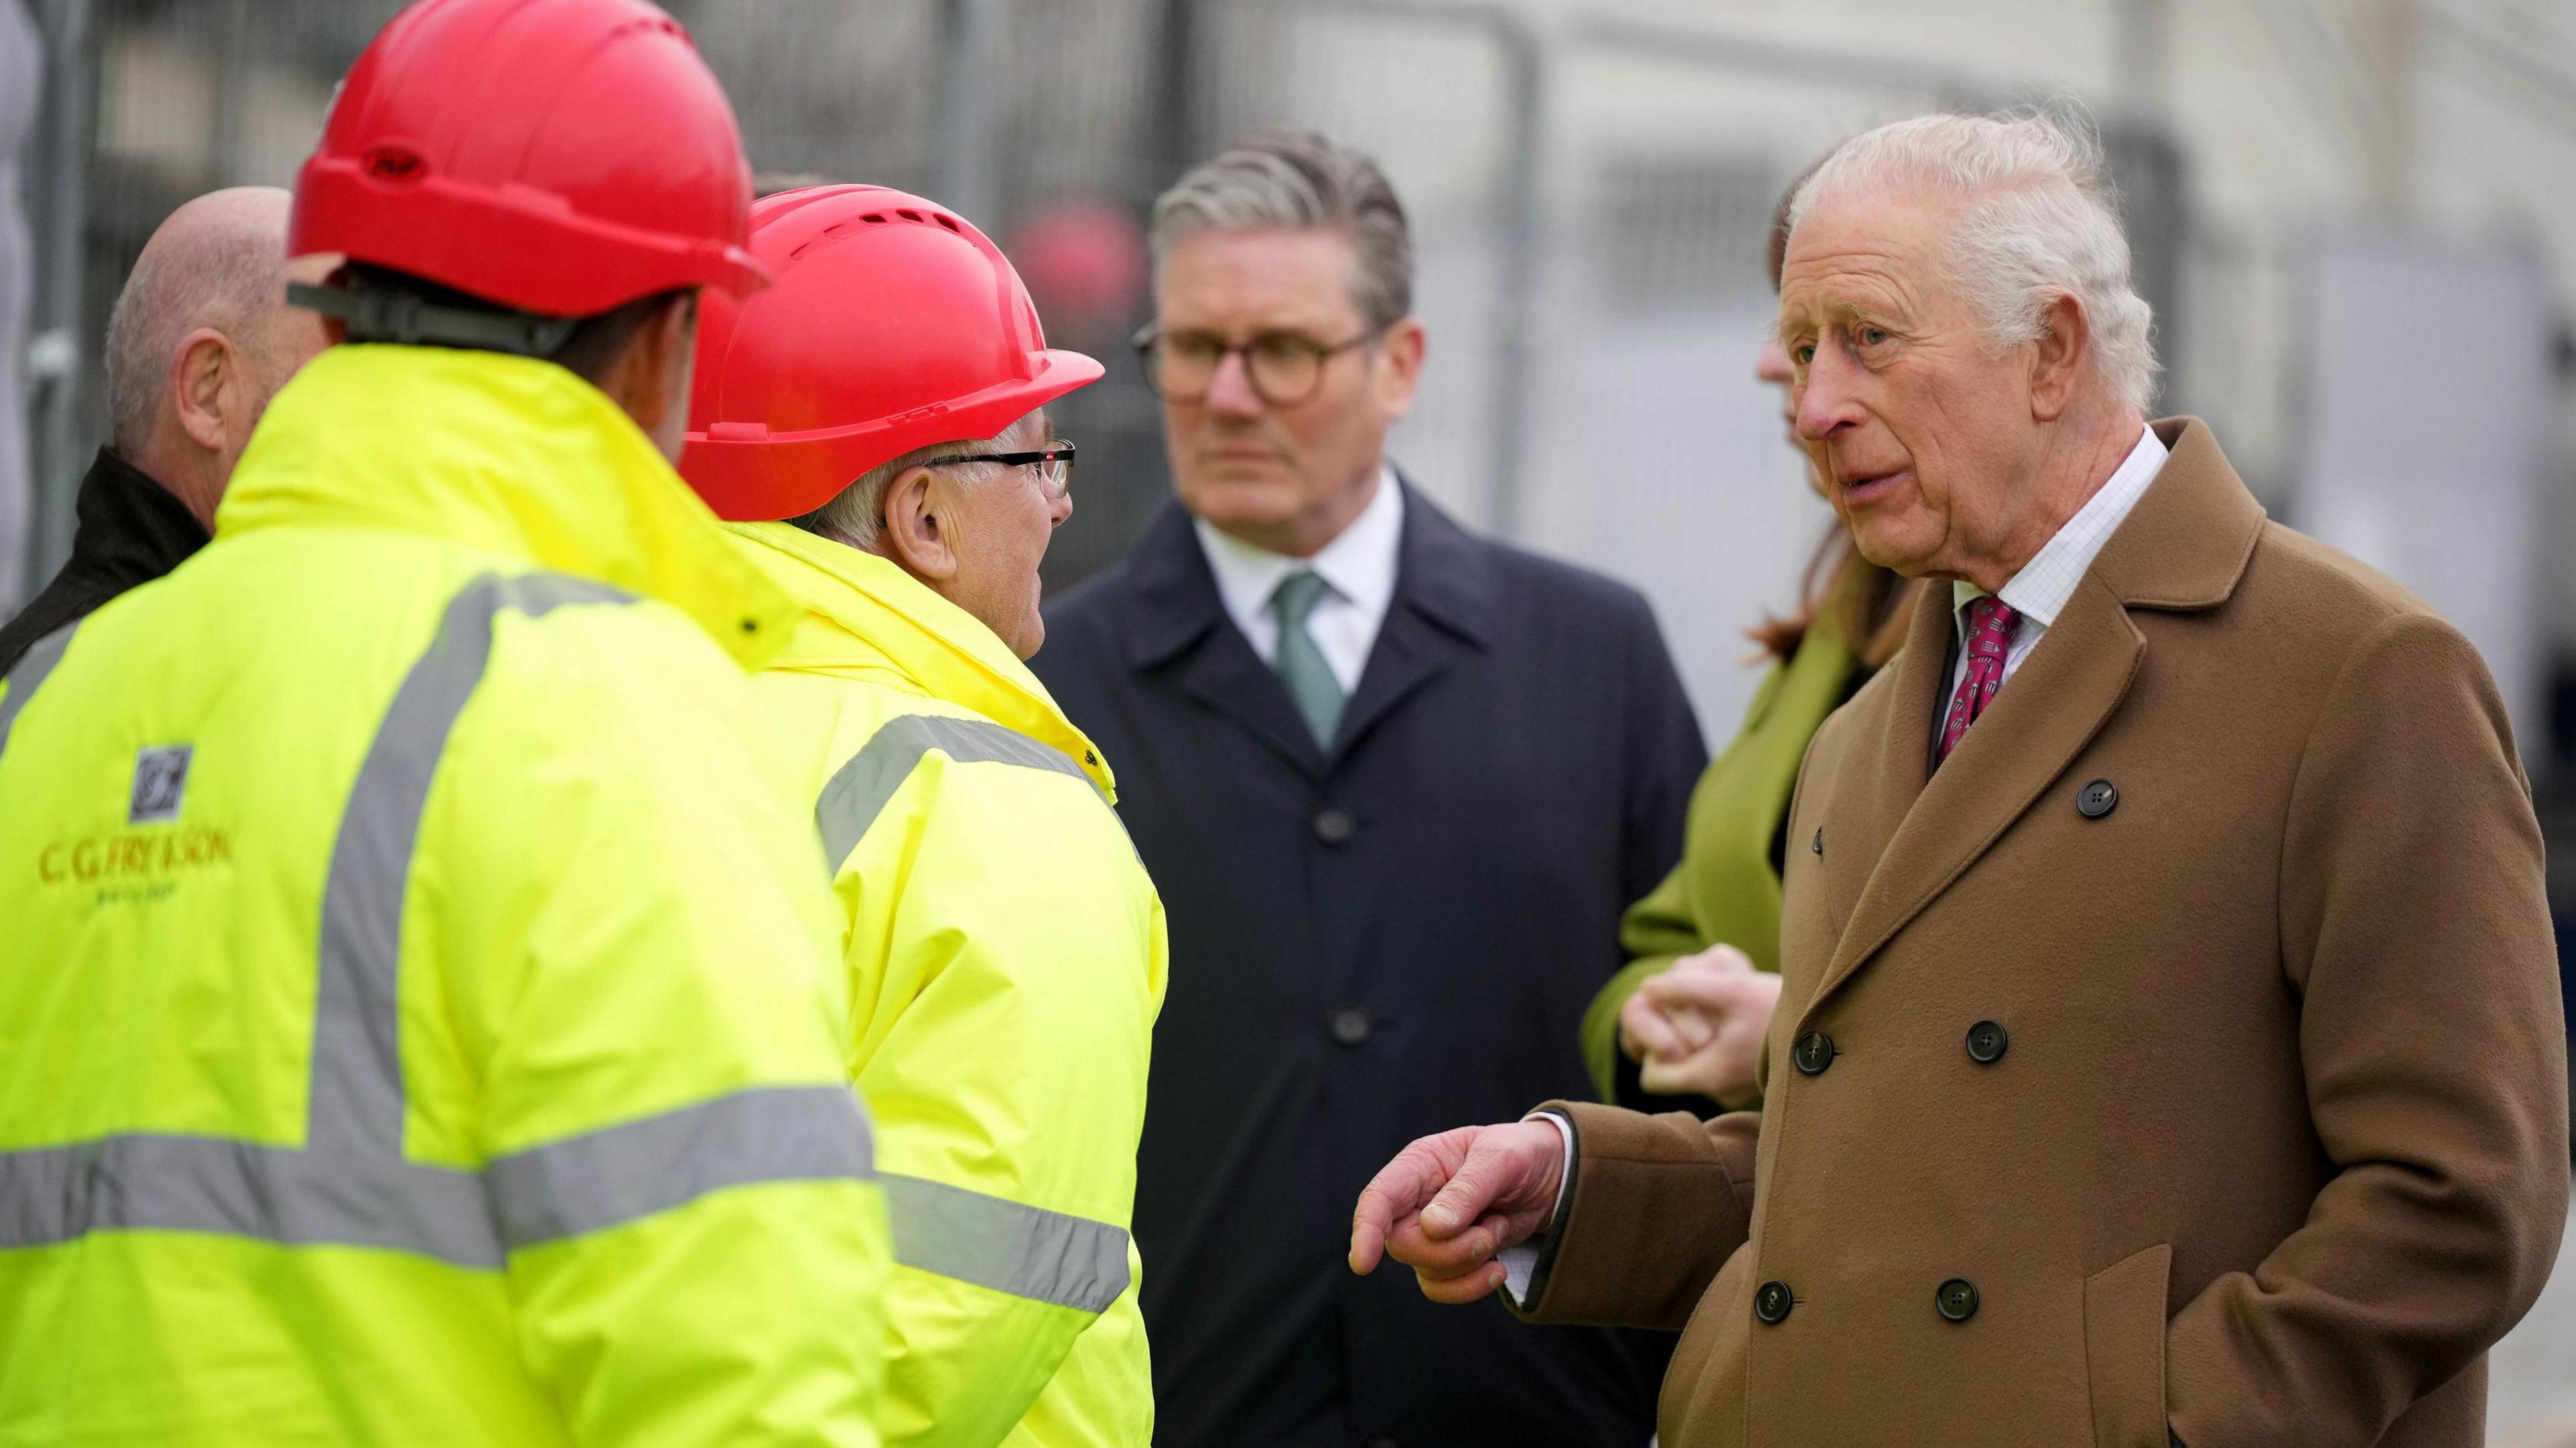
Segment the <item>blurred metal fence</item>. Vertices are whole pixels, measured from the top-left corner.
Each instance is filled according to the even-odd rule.
[[[1395,444],[1408,475],[1474,525],[1624,574],[1654,596],[1711,729],[1726,728],[1748,687],[1738,630],[1786,600],[1825,511],[1802,490],[1770,400],[1748,375],[1770,308],[1760,246],[1780,186],[1842,134],[1932,105],[2023,100],[2036,92],[2017,80],[1693,30],[1541,13],[1479,0],[669,0],[729,89],[760,172],[877,181],[938,196],[990,229],[1027,274],[1055,342],[1102,355],[1110,376],[1054,409],[1086,454],[1077,513],[1049,552],[1048,581],[1058,587],[1114,561],[1168,494],[1157,410],[1125,346],[1150,307],[1142,225],[1155,193],[1229,136],[1279,125],[1316,128],[1378,155],[1404,195],[1417,230],[1418,306],[1433,335],[1423,394]],[[30,188],[61,372],[40,437],[36,568],[47,571],[68,546],[71,488],[100,428],[96,346],[112,294],[154,224],[182,199],[219,184],[288,181],[317,130],[334,82],[397,0],[37,0],[58,63]],[[2181,157],[2157,131],[2114,126],[2114,160],[2132,194],[2142,274],[2172,337],[2191,244]]]

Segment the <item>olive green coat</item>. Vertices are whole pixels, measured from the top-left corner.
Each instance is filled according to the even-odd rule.
[[[1848,591],[1828,601],[1792,658],[1770,668],[1734,741],[1709,765],[1692,792],[1682,858],[1655,889],[1629,909],[1622,922],[1622,945],[1635,958],[1598,993],[1581,1022],[1581,1048],[1601,1099],[1638,1107],[1673,1106],[1680,1100],[1643,1093],[1618,1047],[1619,1012],[1644,979],[1667,968],[1677,958],[1723,943],[1743,950],[1760,970],[1777,973],[1783,888],[1775,851],[1803,756],[1818,726],[1850,694],[1856,664],[1842,619],[1860,600]]]

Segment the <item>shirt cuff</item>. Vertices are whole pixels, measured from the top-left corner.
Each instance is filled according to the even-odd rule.
[[[1562,1222],[1570,1197],[1575,1165],[1575,1144],[1571,1123],[1559,1112],[1533,1112],[1523,1120],[1543,1120],[1555,1126],[1559,1134],[1563,1155],[1559,1190],[1547,1224],[1526,1243],[1501,1250],[1497,1257],[1507,1273],[1503,1288],[1513,1305],[1525,1307],[1533,1281],[1544,1258],[1552,1251],[1555,1233]]]

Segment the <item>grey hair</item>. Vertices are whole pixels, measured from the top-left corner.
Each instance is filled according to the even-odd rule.
[[[1151,217],[1150,246],[1157,269],[1180,241],[1201,231],[1342,230],[1353,242],[1356,262],[1352,297],[1370,327],[1384,329],[1408,315],[1412,307],[1414,260],[1409,221],[1393,186],[1373,158],[1312,132],[1276,132],[1244,139],[1186,174],[1157,200]]]
[[[105,392],[112,448],[130,459],[150,441],[169,386],[174,351],[182,337],[198,327],[211,327],[227,336],[256,370],[269,371],[277,352],[271,332],[282,324],[288,272],[283,237],[279,229],[243,220],[229,219],[181,245],[146,246],[113,304],[106,331]]]
[[[813,512],[788,520],[793,526],[867,552],[878,552],[884,521],[884,496],[893,481],[911,469],[943,459],[984,452],[1031,451],[1043,442],[1046,425],[1042,408],[1022,416],[992,439],[949,441],[920,447],[873,468]],[[950,471],[964,483],[977,486],[1000,472],[1001,464],[968,464]]]
[[[2130,251],[2096,129],[2079,106],[2061,103],[1988,115],[1935,114],[1887,124],[1844,142],[1798,190],[1788,213],[1791,231],[1825,198],[1866,189],[1925,192],[1961,203],[1950,235],[1944,278],[1978,315],[1985,345],[1996,354],[2041,337],[2046,308],[2059,296],[2073,296],[2089,320],[2094,365],[2123,402],[2145,413],[2155,397],[2159,365],[2154,351],[2151,308],[2134,287]]]

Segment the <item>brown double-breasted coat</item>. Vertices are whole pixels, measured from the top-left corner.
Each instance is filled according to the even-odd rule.
[[[2475,1448],[2482,1442],[2486,1349],[2533,1301],[2557,1251],[2568,1191],[2566,1065],[2539,836],[2498,694],[2472,646],[2417,599],[2351,559],[2267,521],[2199,422],[2158,423],[2172,456],[2023,665],[1937,774],[1929,752],[1952,639],[1948,609],[1922,609],[1904,652],[1817,735],[1791,812],[1781,1003],[1768,1045],[1764,1110],[1700,1121],[1573,1104],[1578,1171],[1527,1312],[1538,1319],[1685,1327],[1660,1404],[1663,1447],[2137,1448],[2308,1445]]]

